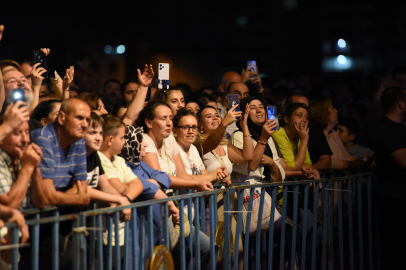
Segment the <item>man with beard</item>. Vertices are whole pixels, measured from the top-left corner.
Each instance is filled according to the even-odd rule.
[[[3,74],[3,79],[5,94],[5,99],[0,115],[3,115],[7,106],[12,102],[12,93],[13,89],[23,89],[24,91],[26,103],[31,113],[39,103],[39,93],[41,86],[42,80],[44,79],[41,75],[46,71],[43,67],[38,68],[39,62],[33,66],[31,75],[32,79],[32,88],[25,75],[16,69],[7,69]],[[41,123],[34,119],[30,119],[29,123],[30,131],[42,127]]]

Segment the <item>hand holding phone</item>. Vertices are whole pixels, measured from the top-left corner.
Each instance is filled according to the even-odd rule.
[[[13,89],[12,92],[12,101],[14,104],[19,101],[23,101],[24,102],[26,101],[25,96],[25,94],[24,89],[16,88],[18,89]]]
[[[267,119],[270,120],[272,119],[276,121],[277,123],[277,127],[276,127],[272,130],[279,130],[279,123],[277,113],[277,107],[275,106],[268,106],[267,109]]]
[[[239,111],[240,111],[240,108],[239,103],[240,105],[238,94],[230,94],[228,95],[227,96],[228,104],[228,108],[229,110],[235,106],[238,105],[234,110],[234,112]],[[240,120],[240,117],[237,117],[238,120]]]

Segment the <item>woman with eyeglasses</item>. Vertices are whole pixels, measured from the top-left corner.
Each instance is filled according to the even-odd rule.
[[[210,174],[206,169],[201,158],[197,149],[193,144],[196,140],[198,135],[198,131],[197,120],[196,115],[188,109],[180,109],[177,113],[173,120],[173,133],[176,139],[181,157],[187,174],[192,175],[197,179],[201,178],[206,179],[212,181],[225,179],[229,174],[223,170],[226,168],[220,166],[221,170],[213,170]]]

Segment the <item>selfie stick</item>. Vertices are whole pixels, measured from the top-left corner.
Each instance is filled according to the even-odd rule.
[[[170,80],[161,80],[157,79],[156,82],[157,84],[158,82],[158,89],[162,90],[163,92],[163,100],[165,103],[166,95],[166,90],[169,89],[169,86],[171,82]]]

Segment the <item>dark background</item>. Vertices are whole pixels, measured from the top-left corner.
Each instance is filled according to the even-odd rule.
[[[262,1],[164,1],[153,0],[148,2],[130,1],[91,2],[87,1],[76,2],[56,1],[48,3],[36,2],[15,2],[10,7],[5,3],[0,4],[0,23],[5,25],[4,35],[0,43],[0,59],[11,59],[19,61],[32,58],[32,51],[44,47],[50,48],[54,55],[54,61],[58,71],[61,75],[67,67],[75,64],[75,52],[85,50],[91,55],[92,67],[97,71],[99,88],[107,79],[114,78],[123,81],[136,75],[136,69],[147,63],[153,64],[155,69],[159,62],[170,63],[172,85],[181,82],[191,84],[193,91],[205,85],[216,88],[224,71],[234,70],[240,73],[247,60],[257,60],[260,76],[268,76],[274,84],[283,79],[291,79],[302,72],[311,76],[315,92],[321,93],[325,87],[340,82],[347,82],[355,93],[361,94],[366,74],[374,68],[385,68],[391,71],[395,65],[406,63],[406,2],[370,1],[311,1],[288,0]],[[334,61],[339,54],[352,59],[352,65],[348,69],[336,70],[325,63]],[[125,45],[125,54],[107,55],[103,50],[106,45],[116,46]],[[337,44],[339,38],[347,41],[347,47],[341,51]]]

